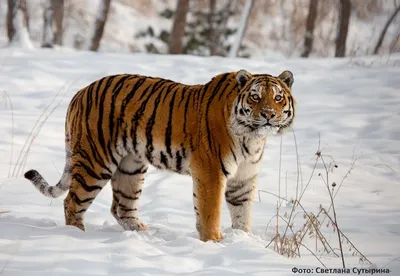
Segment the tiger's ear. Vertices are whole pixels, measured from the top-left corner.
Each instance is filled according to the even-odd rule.
[[[291,88],[294,81],[294,78],[292,72],[291,72],[287,70],[283,71],[278,77],[279,78],[290,88]]]
[[[242,69],[238,71],[236,75],[236,80],[238,84],[240,90],[241,89],[246,85],[246,84],[252,77],[252,75],[247,71],[243,69]]]

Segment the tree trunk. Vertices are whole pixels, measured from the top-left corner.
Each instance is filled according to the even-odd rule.
[[[251,9],[254,3],[254,0],[247,0],[242,14],[241,21],[236,39],[230,50],[229,55],[229,57],[236,57],[237,55],[242,41],[246,30]]]
[[[104,29],[107,19],[110,6],[111,2],[111,0],[103,0],[100,2],[100,6],[98,12],[98,13],[95,24],[95,28],[90,47],[89,49],[92,51],[97,51],[99,47],[100,43],[100,41],[103,35]]]
[[[175,17],[169,41],[169,45],[168,46],[169,50],[169,54],[182,54],[182,50],[183,48],[182,44],[186,22],[186,19],[189,8],[189,0],[178,0],[177,5]]]
[[[216,0],[210,0],[210,8],[208,17],[209,31],[209,36],[210,54],[212,56],[217,54],[218,41],[216,35],[216,31],[214,22],[215,18],[216,6]]]
[[[52,4],[53,14],[53,20],[55,24],[54,39],[54,44],[61,45],[62,45],[63,26],[64,8],[64,0],[51,0]]]
[[[388,20],[383,29],[381,33],[377,43],[374,50],[374,54],[377,54],[380,48],[385,36],[386,32],[387,32],[388,28],[396,16],[397,14],[400,10],[400,6],[398,7],[397,7],[393,14],[391,16]]]
[[[306,31],[304,43],[304,51],[301,56],[304,57],[308,57],[312,50],[314,35],[313,37],[314,33],[315,23],[317,15],[317,10],[318,0],[310,0],[309,5],[309,10],[306,25]]]
[[[27,6],[27,1],[25,0],[19,0],[20,2],[20,8],[22,12],[23,16],[23,23],[26,28],[28,31],[29,33],[29,16]]]
[[[53,46],[53,35],[54,37],[53,30],[53,17],[54,13],[53,11],[52,0],[46,0],[43,15],[43,32],[42,43],[42,47],[47,48],[52,48]]]
[[[7,23],[7,33],[9,40],[10,44],[24,48],[28,48],[30,49],[34,48],[32,43],[29,37],[28,28],[28,15],[27,11],[26,0],[8,0]]]
[[[15,28],[14,23],[14,19],[16,16],[19,4],[19,1],[12,0],[8,0],[7,3],[8,3],[7,16],[7,23],[6,21],[7,29],[7,34],[9,41],[12,41],[16,31]]]
[[[344,57],[346,52],[346,42],[351,12],[351,1],[349,0],[340,0],[340,7],[339,24],[338,33],[336,41],[335,57]]]

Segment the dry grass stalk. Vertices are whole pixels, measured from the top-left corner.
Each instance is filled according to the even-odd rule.
[[[289,258],[301,257],[299,248],[303,248],[310,252],[323,266],[325,266],[321,260],[322,255],[326,254],[341,258],[343,268],[345,268],[345,263],[343,251],[343,243],[349,244],[349,251],[353,251],[353,256],[359,256],[360,263],[371,263],[366,256],[362,254],[341,230],[338,225],[334,200],[345,179],[349,176],[350,172],[356,168],[355,165],[357,158],[353,158],[349,169],[342,179],[338,187],[335,182],[330,183],[329,178],[334,169],[338,167],[332,156],[328,155],[323,155],[320,146],[320,136],[318,143],[318,149],[316,153],[316,159],[309,179],[305,187],[298,193],[299,184],[300,164],[298,156],[296,137],[294,133],[294,138],[296,146],[297,164],[297,176],[296,199],[288,200],[280,196],[280,188],[279,195],[263,190],[258,190],[260,203],[261,201],[261,193],[266,193],[275,196],[280,200],[280,205],[277,200],[276,214],[271,218],[267,224],[266,231],[270,223],[276,218],[276,224],[274,230],[274,237],[267,246],[274,242],[274,250],[278,253]],[[325,175],[318,174],[324,184],[327,188],[330,200],[330,203],[328,211],[320,205],[318,213],[315,214],[306,210],[300,201],[308,187],[316,169],[318,162],[322,163]],[[340,253],[338,254],[332,246],[321,229],[324,224],[325,219],[329,219],[326,227],[332,226],[332,231],[337,234],[337,238]],[[283,217],[279,214],[281,205],[284,201],[293,205],[289,213],[285,213]],[[305,221],[301,227],[296,231],[294,228],[294,221],[298,214],[302,214]],[[306,238],[315,240],[316,247],[314,253],[305,243]],[[284,221],[285,229],[282,235],[279,231],[279,220]],[[319,257],[315,254],[318,250],[318,243],[322,244],[323,250]],[[295,211],[298,206],[302,210],[299,212]],[[329,159],[329,164],[325,161]],[[331,211],[334,215],[329,215]],[[281,171],[281,164],[279,168]]]
[[[14,144],[14,112],[12,103],[11,99],[9,95],[6,91],[0,91],[0,99],[4,99],[6,107],[7,107],[7,102],[9,105],[11,117],[11,141],[10,148],[11,146],[10,153],[9,168],[8,173],[8,177],[12,176],[11,175],[11,171],[13,158]]]

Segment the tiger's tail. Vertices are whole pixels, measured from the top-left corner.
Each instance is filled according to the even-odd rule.
[[[24,176],[26,179],[30,180],[37,190],[41,193],[47,197],[57,198],[58,197],[65,193],[69,188],[70,184],[70,177],[71,173],[68,170],[64,169],[64,172],[59,182],[54,186],[50,186],[48,183],[37,170],[30,170],[25,173]]]

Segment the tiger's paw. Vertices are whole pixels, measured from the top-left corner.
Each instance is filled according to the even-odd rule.
[[[221,232],[219,231],[208,231],[210,232],[202,233],[200,231],[200,240],[205,241],[203,242],[212,241],[218,242],[221,241],[223,238],[223,236]]]
[[[144,231],[150,229],[145,224],[138,219],[130,218],[129,218],[120,222],[121,226],[125,229],[123,230],[132,231]]]

